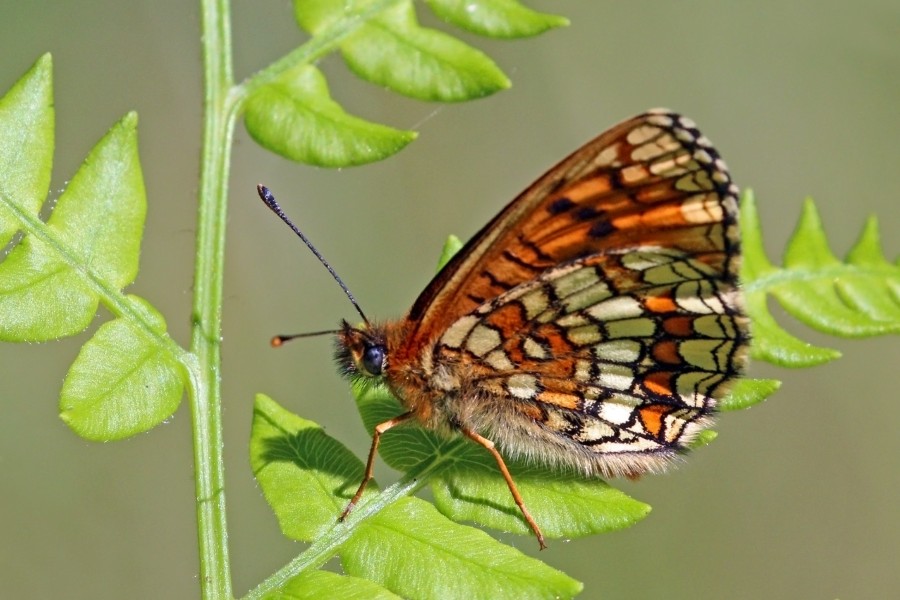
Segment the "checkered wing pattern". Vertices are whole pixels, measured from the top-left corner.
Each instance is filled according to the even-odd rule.
[[[613,128],[575,152],[531,186],[486,226],[427,287],[407,316],[392,354],[401,361],[428,355],[420,369],[430,376],[429,384],[450,398],[447,419],[485,433],[508,452],[575,467],[590,474],[635,476],[643,472],[660,470],[707,425],[716,402],[743,371],[748,337],[738,285],[739,247],[737,190],[717,152],[689,119],[660,109],[643,114]],[[478,398],[477,407],[465,399]]]

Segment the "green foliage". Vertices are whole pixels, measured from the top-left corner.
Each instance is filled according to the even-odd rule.
[[[361,164],[382,159],[400,150],[417,136],[414,132],[398,130],[348,115],[340,106],[330,98],[325,78],[315,66],[299,65],[280,76],[276,81],[257,90],[247,103],[245,121],[249,133],[258,143],[271,151],[296,161],[327,167],[339,167]]]
[[[294,10],[297,23],[313,37],[308,43],[248,80],[242,87],[247,130],[262,146],[289,159],[325,167],[342,167],[380,160],[404,148],[415,136],[414,132],[398,130],[347,114],[330,95],[323,74],[311,64],[331,50],[338,50],[351,70],[362,79],[403,95],[425,101],[458,102],[484,97],[510,87],[510,80],[487,55],[447,33],[419,25],[412,0],[295,0]],[[467,31],[492,38],[517,38],[530,36],[567,24],[566,19],[533,11],[512,0],[482,0],[464,3],[442,0],[427,3],[440,18]]]
[[[448,102],[468,100],[489,95],[509,87],[510,82],[500,69],[483,53],[440,31],[422,27],[417,22],[412,2],[399,3],[358,29],[341,44],[341,52],[349,68],[363,79],[419,100]],[[297,0],[294,5],[302,12],[303,0]]]
[[[403,597],[432,598],[512,597],[519,598],[572,597],[580,591],[582,585],[563,574],[500,543],[476,529],[454,523],[424,501],[412,497],[393,498],[387,502],[371,490],[343,524],[335,519],[348,502],[363,474],[363,463],[315,424],[290,413],[266,396],[258,395],[256,400],[251,438],[251,463],[264,494],[275,512],[284,533],[293,539],[317,542],[305,553],[310,555],[303,568],[318,567],[337,553],[345,574],[376,582]],[[304,583],[299,569],[283,575],[299,593],[313,593]],[[437,463],[453,459],[431,455],[424,471],[441,469]],[[264,587],[249,597],[267,597],[268,590]]]
[[[783,267],[774,267],[764,252],[754,196],[749,190],[742,197],[742,229],[744,260],[742,275],[754,338],[752,357],[786,367],[803,367],[824,363],[841,356],[838,351],[803,342],[781,328],[767,309],[767,295],[772,295],[788,313],[806,325],[827,334],[845,337],[863,337],[900,333],[900,266],[888,262],[881,251],[877,223],[873,217],[869,219],[860,237],[843,262],[837,259],[829,248],[822,225],[812,200],[807,200],[797,226],[786,248]]]
[[[552,28],[565,26],[569,24],[567,19],[559,16],[541,13],[527,8],[515,0],[425,0],[436,15],[445,21],[475,34],[499,38],[518,38],[540,34]]]
[[[313,541],[335,527],[337,517],[347,504],[363,474],[363,466],[357,457],[339,442],[326,434],[320,426],[286,411],[267,396],[257,395],[254,410],[250,450],[251,467],[267,501],[274,510],[283,533],[288,537],[302,541]]]
[[[0,246],[6,246],[21,227],[16,213],[24,215],[37,215],[49,189],[54,145],[54,111],[52,93],[52,62],[49,54],[40,58],[6,94],[0,101],[0,198],[3,204],[0,210]]]
[[[500,544],[478,529],[458,525],[444,518],[429,503],[410,497],[399,500],[365,522],[340,551],[343,568],[349,573],[379,582],[404,597],[442,600],[455,598],[466,599],[478,597],[530,599],[549,598],[571,598],[581,591],[582,584],[511,547]]]
[[[780,388],[781,382],[776,380],[768,379],[758,379],[746,378],[737,382],[731,391],[729,395],[720,402],[718,408],[723,411],[730,411],[748,408],[762,401]]]
[[[101,302],[117,317],[101,326],[84,345],[64,380],[60,401],[61,418],[77,433],[91,440],[119,439],[150,429],[170,416],[180,403],[183,385],[177,361],[178,351],[167,335],[164,320],[146,301],[120,292],[136,278],[146,204],[143,181],[137,149],[136,114],[128,114],[96,144],[55,204],[46,224],[38,215],[49,188],[53,140],[52,65],[49,55],[40,58],[0,102],[0,138],[7,140],[2,157],[11,172],[26,182],[24,189],[4,176],[4,191],[0,200],[0,218],[6,232],[20,230],[24,233],[0,265],[0,339],[7,341],[45,341],[80,333],[91,323]]]
[[[105,441],[124,438],[153,428],[174,413],[178,406],[183,392],[183,384],[179,374],[179,365],[173,353],[158,340],[165,337],[165,322],[160,314],[145,301],[135,296],[127,296],[135,313],[143,313],[143,323],[139,323],[130,318],[118,318],[103,324],[83,346],[65,378],[60,395],[60,417],[78,434],[87,439]],[[153,328],[154,337],[147,336],[141,328],[141,324],[148,324]]]
[[[456,235],[450,235],[445,242],[441,252],[437,267],[438,272],[459,250],[461,250],[464,244]]]

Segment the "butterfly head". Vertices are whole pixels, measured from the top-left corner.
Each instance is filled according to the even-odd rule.
[[[350,379],[363,378],[378,378],[382,376],[387,365],[387,350],[384,333],[380,328],[373,328],[368,325],[360,327],[353,327],[344,320],[337,333],[335,357],[341,372]]]

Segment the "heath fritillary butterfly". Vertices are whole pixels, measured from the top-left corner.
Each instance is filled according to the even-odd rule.
[[[407,411],[375,427],[363,481],[341,518],[348,514],[373,476],[373,464],[381,436],[392,427],[411,421],[429,429],[467,437],[492,454],[524,518],[544,548],[545,540],[506,466],[504,457],[520,457],[598,477],[634,476],[664,470],[711,422],[715,406],[744,371],[749,337],[738,280],[740,257],[737,189],[718,153],[690,119],[660,108],[622,122],[577,150],[530,186],[475,235],[433,279],[401,320],[353,326],[344,321],[337,333],[337,360],[345,376],[383,381]],[[270,193],[262,186],[259,195],[286,221]]]

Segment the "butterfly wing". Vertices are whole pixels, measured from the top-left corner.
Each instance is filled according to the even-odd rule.
[[[407,314],[403,356],[414,355],[416,348],[433,341],[458,318],[473,311],[479,305],[561,263],[609,250],[653,246],[679,249],[689,253],[735,280],[738,272],[737,190],[718,154],[690,120],[665,110],[654,110],[618,124],[567,157],[527,189],[471,239],[428,285]]]
[[[430,348],[427,371],[439,364],[435,381],[453,400],[442,404],[446,420],[466,429],[485,432],[507,452],[572,466],[593,475],[630,475],[661,469],[707,425],[714,406],[744,369],[748,333],[737,284],[739,253],[737,190],[717,153],[689,120],[666,111],[653,111],[626,121],[593,140],[552,169],[503,210],[431,282],[408,314],[395,355],[409,361]]]

